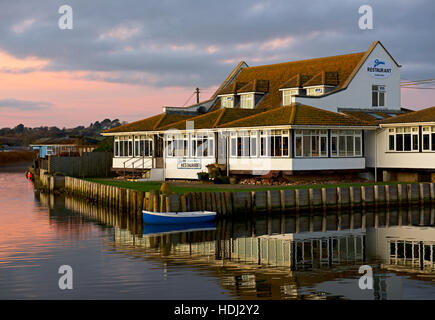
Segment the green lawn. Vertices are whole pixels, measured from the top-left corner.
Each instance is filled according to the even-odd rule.
[[[376,183],[372,182],[364,183],[325,184],[303,185],[281,186],[248,185],[211,184],[187,183],[169,182],[172,192],[179,193],[179,194],[191,192],[222,192],[226,191],[235,192],[258,191],[292,189],[322,188],[325,187],[339,187],[362,186],[394,184],[398,184],[400,182],[380,182]],[[135,190],[142,191],[159,190],[162,182],[142,182],[122,181],[109,179],[95,178],[87,178],[85,180]]]

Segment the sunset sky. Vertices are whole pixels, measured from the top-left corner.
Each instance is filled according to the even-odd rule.
[[[251,66],[348,53],[365,51],[374,40],[380,40],[402,67],[402,80],[435,79],[434,51],[435,47],[435,4],[434,0],[338,1],[313,0],[300,2],[285,0],[262,1],[134,0],[117,1],[97,0],[41,1],[19,0],[10,1],[0,0],[0,127],[13,127],[20,123],[32,127],[42,125],[64,127],[83,125],[106,118],[133,121],[161,112],[162,106],[182,106],[198,86],[202,89],[201,99],[207,99],[239,61],[244,60]],[[417,109],[435,105],[435,90],[402,89],[402,106]],[[374,30],[361,30],[358,26],[358,8],[364,4],[371,4],[374,15]],[[73,10],[73,30],[61,30],[58,26],[59,6],[69,4]]]

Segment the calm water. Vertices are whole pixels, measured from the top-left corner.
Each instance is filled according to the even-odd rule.
[[[252,220],[219,222],[216,226],[208,226],[203,230],[164,232],[154,229],[146,229],[117,212],[112,212],[75,199],[36,193],[32,184],[25,180],[23,170],[15,172],[0,171],[0,299],[317,299],[333,298],[352,299],[435,299],[435,229],[430,226],[434,224],[435,210],[429,207],[423,208],[361,213],[333,212],[292,216],[279,216]],[[374,290],[361,290],[358,286],[360,265],[371,265],[374,275]],[[58,286],[59,276],[58,270],[61,265],[70,265],[73,270],[73,290],[60,290]]]

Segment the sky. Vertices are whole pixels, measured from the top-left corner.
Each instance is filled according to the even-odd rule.
[[[201,89],[201,100],[207,100],[240,60],[251,66],[349,53],[366,51],[373,41],[380,40],[401,66],[402,80],[435,79],[435,48],[435,0],[336,1],[312,0],[308,1],[278,0],[247,1],[175,0],[45,0],[41,1],[21,0],[0,0],[0,127],[13,127],[20,123],[28,127],[43,126],[73,127],[108,118],[131,122],[162,112],[162,106],[182,106],[196,101],[192,94],[196,86]],[[402,89],[402,107],[419,109],[435,105],[435,90]],[[360,30],[358,23],[360,18],[359,7],[368,4],[373,8],[373,30]],[[63,14],[58,9],[67,3],[73,10],[73,29],[60,29],[58,23]]]

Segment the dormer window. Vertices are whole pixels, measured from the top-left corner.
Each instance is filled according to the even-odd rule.
[[[292,97],[299,94],[299,89],[297,88],[295,89],[283,89],[281,90],[283,95],[282,100],[282,105],[285,106],[291,105],[294,102]]]
[[[221,96],[221,104],[222,108],[234,108],[234,96],[232,95]]]
[[[241,94],[240,97],[240,108],[247,109],[253,109],[254,107],[254,94],[252,93],[248,93],[250,94]]]
[[[323,86],[318,86],[320,87],[312,87],[306,88],[307,92],[307,95],[312,96],[317,96],[322,95],[324,94],[324,90]]]

